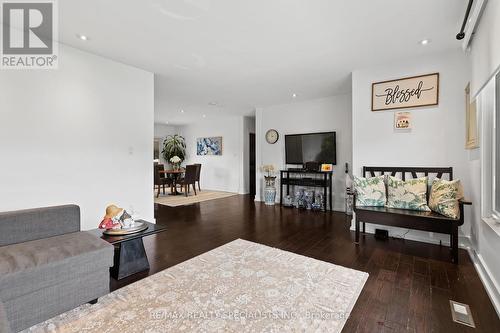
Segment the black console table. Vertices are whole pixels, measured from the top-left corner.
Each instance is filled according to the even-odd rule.
[[[332,198],[332,172],[312,171],[300,169],[289,169],[285,170],[280,170],[280,206],[283,202],[283,186],[286,186],[286,194],[289,195],[291,185],[295,185],[309,187],[319,187],[323,188],[323,191],[325,203],[325,211],[329,209],[333,211]],[[316,176],[321,175],[321,178]],[[306,177],[309,175],[313,177]],[[326,201],[328,197],[328,201]]]

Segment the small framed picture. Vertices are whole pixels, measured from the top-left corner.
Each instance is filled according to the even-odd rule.
[[[396,112],[394,118],[394,128],[397,130],[411,129],[412,128],[411,117],[411,113],[409,112]]]
[[[321,171],[324,172],[331,172],[333,169],[333,164],[322,164],[321,167]]]

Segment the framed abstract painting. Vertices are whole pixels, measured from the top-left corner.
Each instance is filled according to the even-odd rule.
[[[222,155],[222,137],[207,137],[203,138],[198,138],[197,141],[197,155],[199,156],[212,155]]]

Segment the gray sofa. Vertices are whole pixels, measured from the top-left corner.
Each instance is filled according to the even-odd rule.
[[[80,208],[75,205],[61,206],[0,213],[0,322],[0,331],[9,329],[15,332],[22,330],[85,303],[93,301],[109,292],[109,269],[113,264],[114,246],[88,233],[80,231]],[[7,322],[1,318],[7,317]]]

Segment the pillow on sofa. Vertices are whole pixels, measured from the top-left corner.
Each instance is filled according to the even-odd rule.
[[[460,180],[447,181],[436,178],[432,184],[429,201],[429,206],[433,211],[438,213],[447,217],[458,219],[460,216],[459,205],[458,200],[463,199],[463,189]]]
[[[378,177],[367,178],[354,176],[354,187],[356,194],[356,206],[366,206],[364,207],[372,206],[370,207],[384,206],[386,202],[386,190],[384,180],[386,176],[376,176]]]
[[[427,200],[426,196],[427,190],[427,177],[416,178],[404,181],[393,176],[389,176],[387,185],[388,195],[387,203],[386,207],[393,208],[413,210],[424,211],[431,211],[427,205]]]

